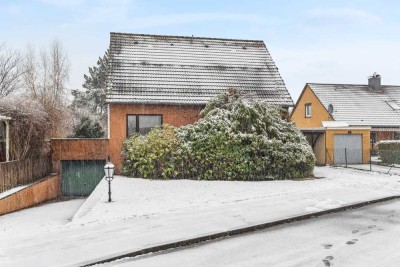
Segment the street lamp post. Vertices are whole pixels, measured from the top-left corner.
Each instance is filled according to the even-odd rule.
[[[105,178],[108,182],[108,189],[109,187],[108,196],[109,194],[108,202],[111,202],[111,182],[114,178],[114,166],[111,162],[109,157],[107,163],[104,167],[105,174]]]

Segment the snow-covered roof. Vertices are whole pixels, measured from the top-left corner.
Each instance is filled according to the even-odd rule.
[[[118,33],[111,33],[110,50],[110,74],[108,78],[108,84],[107,103],[140,103],[163,104],[204,104],[213,97],[233,87],[243,92],[247,92],[254,97],[264,99],[270,103],[285,106],[293,106],[293,102],[275,64],[270,55],[263,41],[253,40],[242,40],[173,36],[150,35]]]
[[[11,120],[11,117],[6,116],[2,115],[0,115],[0,120]]]
[[[347,122],[339,121],[322,121],[323,128],[324,127],[347,127],[349,126]]]
[[[346,84],[330,84],[308,83],[308,85],[328,111],[329,105],[333,106],[332,118],[337,121],[345,121],[351,126],[393,127],[400,127],[400,110],[393,108],[393,103],[400,105],[400,86],[381,85],[382,91],[375,91],[368,85]]]

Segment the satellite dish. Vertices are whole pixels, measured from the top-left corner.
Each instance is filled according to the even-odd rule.
[[[332,104],[329,104],[328,107],[328,111],[331,115],[333,113],[334,109]]]

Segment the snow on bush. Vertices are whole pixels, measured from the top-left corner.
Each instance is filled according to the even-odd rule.
[[[125,144],[124,149],[125,161],[124,170],[127,175],[149,178],[184,178],[217,180],[255,180],[297,178],[311,175],[315,162],[314,154],[304,137],[292,122],[287,121],[281,117],[281,109],[259,101],[244,98],[237,92],[232,90],[229,92],[221,95],[210,101],[202,112],[202,119],[193,124],[177,128],[156,128],[146,136],[132,136]],[[172,133],[163,138],[164,133],[174,130]]]

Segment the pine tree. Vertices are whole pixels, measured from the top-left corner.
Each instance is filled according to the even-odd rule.
[[[74,99],[72,105],[72,109],[85,109],[91,113],[97,114],[103,122],[105,120],[107,113],[107,106],[105,102],[106,96],[108,66],[109,58],[107,49],[103,57],[99,57],[98,61],[96,66],[89,67],[89,73],[84,75],[85,81],[82,86],[87,90],[85,91],[73,90],[72,92]]]
[[[102,126],[100,122],[97,120],[87,115],[83,115],[80,119],[78,124],[74,126],[73,130],[73,134],[69,137],[74,138],[100,138],[104,137],[104,131]]]

